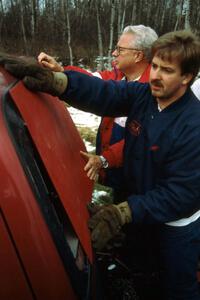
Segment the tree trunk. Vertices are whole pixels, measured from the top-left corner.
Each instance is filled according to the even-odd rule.
[[[21,23],[22,37],[24,44],[24,48],[26,56],[28,53],[28,45],[26,35],[24,22],[24,18],[23,5],[22,1],[19,1],[20,9],[20,15]]]
[[[183,10],[183,1],[185,0],[181,0],[179,4],[178,9],[176,21],[174,29],[175,31],[178,30],[181,23],[181,18]]]
[[[36,26],[36,8],[37,10],[36,6],[36,2],[35,0],[31,0],[31,16],[30,20],[31,26],[31,36],[33,40],[35,36]]]
[[[184,11],[185,19],[185,23],[184,25],[185,29],[190,29],[190,0],[184,0]]]
[[[71,27],[69,15],[69,4],[68,0],[66,2],[67,6],[66,11],[66,16],[67,32],[67,43],[69,51],[70,65],[73,65],[73,54],[71,44]]]
[[[124,27],[125,22],[126,10],[127,0],[124,0],[124,7],[122,17],[121,22],[120,35]]]
[[[166,2],[164,2],[164,6],[162,10],[161,20],[160,22],[160,26],[161,32],[164,27],[164,23],[166,10]]]
[[[113,49],[113,44],[114,28],[115,12],[116,8],[116,4],[115,0],[112,0],[111,5],[111,10],[110,27],[110,38],[108,52],[108,59],[110,69],[111,67],[111,62],[112,58],[111,54]]]
[[[2,0],[0,0],[0,11],[1,15],[0,22],[0,43],[2,43],[2,28],[4,17],[4,9]]]
[[[131,25],[133,25],[135,23],[136,19],[136,3],[134,0],[132,5],[131,20]]]
[[[120,36],[121,32],[121,21],[122,11],[121,7],[122,9],[121,4],[121,0],[117,0],[118,15],[117,20],[117,28],[118,38]]]
[[[99,63],[97,67],[98,70],[102,70],[103,68],[103,47],[102,34],[100,20],[100,16],[98,4],[98,2],[97,0],[95,4],[96,6],[96,12],[97,22],[98,38],[98,42],[99,58],[100,58]]]

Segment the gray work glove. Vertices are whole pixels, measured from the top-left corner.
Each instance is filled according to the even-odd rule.
[[[37,91],[44,92],[48,93],[54,96],[58,96],[62,94],[65,90],[67,86],[68,80],[67,76],[61,72],[54,72],[39,65],[35,59],[31,58],[22,58],[9,55],[0,53],[0,65],[3,65],[6,70],[16,77],[23,80],[24,83],[27,88],[33,91]]]
[[[93,207],[93,212],[97,211],[89,220],[88,225],[91,230],[91,238],[93,246],[97,251],[101,251],[103,249],[108,245],[110,241],[118,235],[121,230],[122,226],[126,223],[130,223],[132,220],[132,216],[130,208],[127,202],[123,202],[117,205],[105,205]]]

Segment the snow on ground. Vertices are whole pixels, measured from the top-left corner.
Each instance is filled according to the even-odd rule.
[[[83,139],[85,146],[87,150],[87,152],[92,153],[90,152],[95,152],[95,146],[94,146],[89,142]]]
[[[72,118],[74,122],[77,126],[84,127],[89,127],[92,129],[96,130],[98,127],[100,123],[100,117],[97,116],[91,113],[85,112],[72,107],[69,107],[68,110],[69,111]]]
[[[68,107],[70,108],[67,108],[76,126],[81,127],[88,127],[94,131],[96,131],[100,123],[100,117],[95,115],[91,113],[85,112],[72,107]],[[88,152],[96,151],[95,150],[95,146],[90,143],[89,142],[84,140],[85,145]]]

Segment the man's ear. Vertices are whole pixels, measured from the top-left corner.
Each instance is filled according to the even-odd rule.
[[[188,85],[189,83],[193,78],[193,74],[187,73],[189,74],[185,74],[184,73],[183,78],[182,84],[184,85]]]
[[[137,55],[135,61],[135,62],[139,62],[143,60],[144,59],[144,55],[143,51],[137,51]]]

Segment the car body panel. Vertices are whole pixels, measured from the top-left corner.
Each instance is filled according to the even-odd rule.
[[[80,150],[85,150],[84,144],[80,138],[70,116],[63,103],[54,97],[43,93],[33,93],[27,90],[21,82],[9,90],[15,103],[20,111],[32,137],[39,153],[45,165],[49,175],[59,195],[78,236],[85,251],[89,256],[92,262],[92,256],[89,232],[86,222],[82,221],[88,219],[88,213],[85,205],[91,200],[91,189],[92,185],[86,176],[84,169],[84,161],[80,154]],[[37,116],[37,123],[35,120],[34,115]]]
[[[92,185],[87,178],[83,170],[84,162],[80,157],[79,150],[86,150],[64,105],[56,99],[45,94],[34,94],[27,90],[21,82],[17,82],[12,76],[0,67],[0,94],[1,98],[0,121],[0,206],[0,254],[1,275],[0,290],[0,299],[27,299],[39,299],[43,300],[50,299],[68,299],[73,300],[78,299],[71,278],[66,269],[60,256],[51,233],[45,220],[40,206],[36,200],[36,196],[31,186],[20,160],[6,122],[4,108],[5,94],[9,94],[21,113],[34,143],[58,195],[75,231],[87,258],[92,264],[92,251],[89,231],[87,227],[88,214],[86,204],[91,199]]]
[[[0,275],[1,280],[0,289],[0,299],[33,299],[32,294],[27,283],[26,279],[22,270],[15,250],[13,246],[7,229],[4,222],[2,215],[0,217],[0,235],[1,239],[0,256],[0,264],[1,262]],[[9,265],[8,263],[9,260]]]

